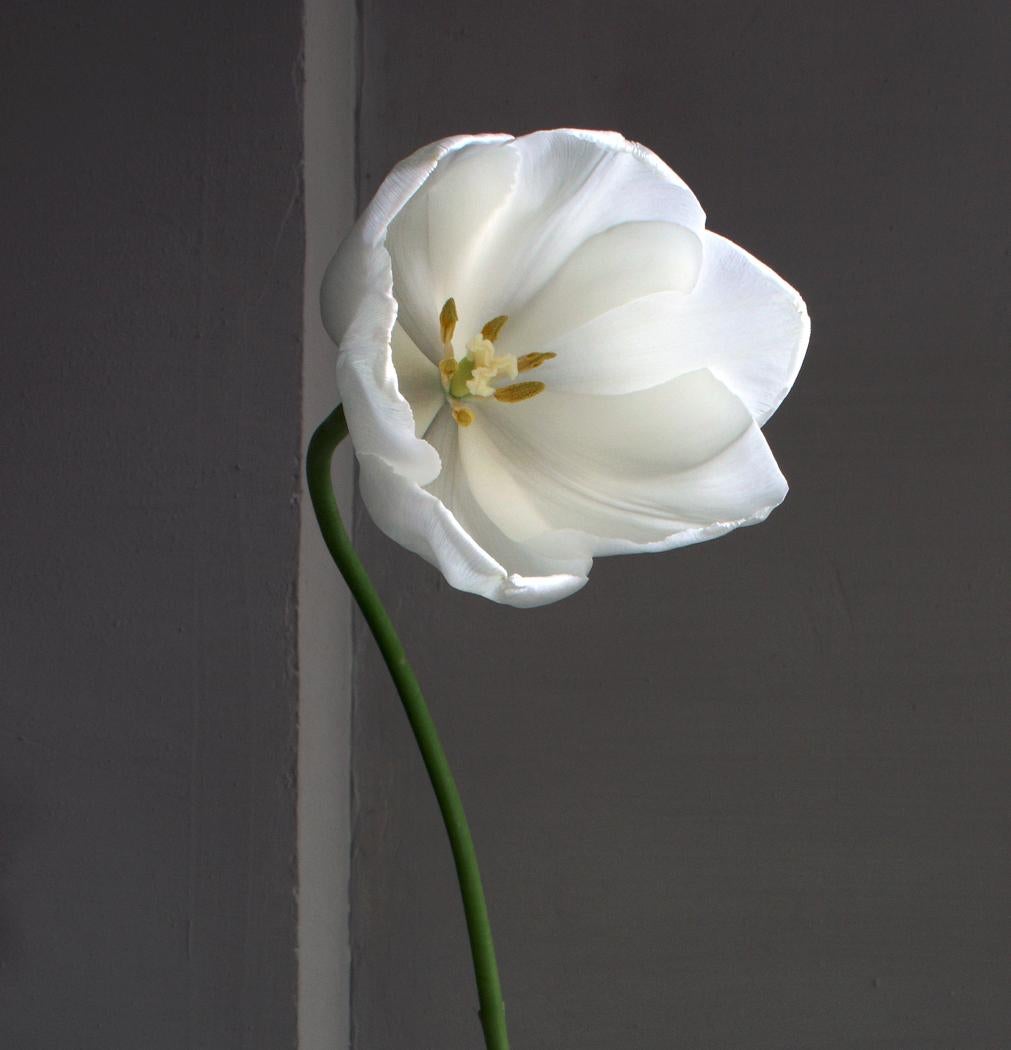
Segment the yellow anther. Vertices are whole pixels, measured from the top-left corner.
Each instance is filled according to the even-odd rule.
[[[481,336],[490,342],[494,342],[508,319],[507,315],[501,315],[494,318],[485,324],[481,331]]]
[[[452,340],[458,319],[458,315],[455,300],[451,297],[445,303],[439,315],[441,340],[445,348]]]
[[[495,390],[493,395],[496,400],[506,403],[515,403],[527,400],[537,395],[545,389],[545,383],[533,381],[527,381],[500,388]]]
[[[460,427],[468,427],[473,423],[475,418],[474,414],[470,409],[455,405],[452,409],[452,414],[455,421]]]
[[[518,372],[522,372],[540,367],[543,363],[552,359],[558,356],[553,352],[533,352],[520,356],[517,361],[517,366]]]

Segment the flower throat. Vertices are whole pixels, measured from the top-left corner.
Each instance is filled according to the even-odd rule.
[[[534,369],[557,355],[550,352],[530,353],[517,357],[508,353],[497,353],[494,343],[509,318],[505,315],[497,316],[483,326],[480,333],[468,342],[464,356],[457,360],[452,344],[458,319],[455,300],[449,297],[439,314],[440,331],[443,353],[439,368],[442,385],[451,404],[453,417],[459,426],[468,427],[474,422],[475,412],[465,403],[493,398],[501,403],[512,404],[530,399],[545,390],[544,382],[529,381],[493,386],[494,381],[503,378],[515,380],[519,373]]]

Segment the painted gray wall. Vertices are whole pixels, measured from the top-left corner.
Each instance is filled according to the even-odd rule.
[[[4,10],[2,112],[3,312],[0,491],[3,495],[0,785],[0,1045],[16,1050],[279,1050],[296,1046],[296,621],[303,260],[301,81],[302,5],[298,2],[178,3],[20,4]]]
[[[598,561],[587,589],[553,608],[519,612],[451,591],[429,568],[360,521],[360,545],[426,686],[472,818],[496,932],[516,1050],[666,1050],[676,1048],[971,1050],[1011,1045],[1007,966],[1009,650],[1005,607],[1008,450],[1002,416],[1007,377],[1005,112],[997,107],[1005,76],[1008,15],[1004,4],[579,2],[366,0],[360,170],[366,199],[398,158],[442,134],[575,125],[618,129],[656,149],[700,195],[712,226],[749,248],[804,292],[814,321],[814,339],[796,389],[766,430],[793,492],[766,524],[679,553]],[[473,1050],[480,1041],[463,927],[446,843],[404,720],[371,641],[360,632],[356,650],[353,908],[355,1050]],[[477,648],[472,664],[458,657],[461,636]]]

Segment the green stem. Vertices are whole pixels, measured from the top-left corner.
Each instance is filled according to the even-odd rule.
[[[493,940],[476,855],[457,788],[421,690],[393,626],[343,526],[332,487],[331,463],[334,450],[348,433],[343,407],[339,405],[315,432],[308,446],[306,467],[309,492],[323,538],[373,634],[398,691],[433,786],[452,849],[466,917],[480,1005],[480,1016],[487,1050],[508,1050],[508,1038]]]

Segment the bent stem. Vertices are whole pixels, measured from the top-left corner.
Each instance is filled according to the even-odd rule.
[[[359,606],[378,645],[398,691],[433,787],[449,838],[463,901],[480,1003],[480,1016],[487,1050],[508,1050],[507,1030],[490,924],[476,855],[457,788],[421,690],[393,626],[343,527],[331,482],[331,463],[334,451],[348,433],[343,407],[339,405],[315,432],[308,446],[306,468],[309,494],[326,546]]]

